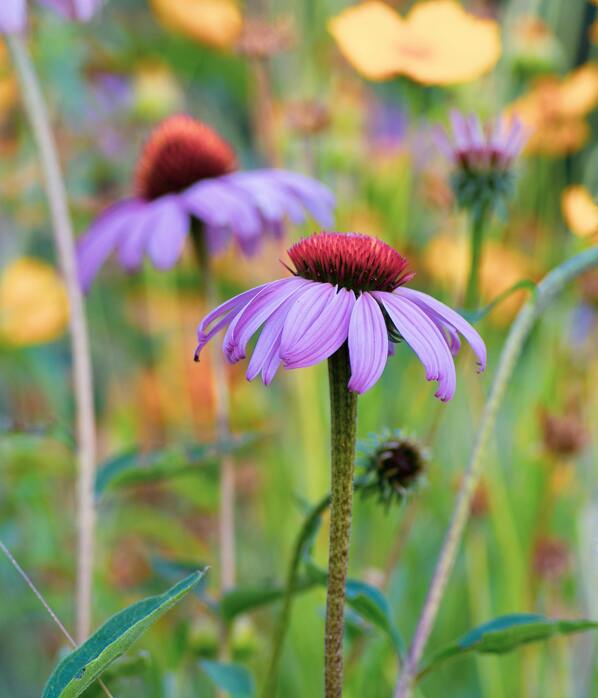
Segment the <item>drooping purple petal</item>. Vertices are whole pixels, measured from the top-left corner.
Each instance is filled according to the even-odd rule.
[[[336,292],[336,288],[328,283],[310,282],[296,298],[287,315],[281,339],[281,356],[286,357],[292,352],[298,340],[305,335],[313,323],[321,314]]]
[[[87,292],[99,270],[106,260],[118,245],[123,236],[128,234],[128,230],[134,218],[143,209],[143,203],[135,199],[130,199],[115,204],[99,217],[79,240],[77,246],[77,260],[79,280],[83,291]]]
[[[142,202],[142,205],[128,223],[126,234],[120,237],[118,256],[119,262],[124,269],[130,272],[136,271],[142,265],[143,257],[153,230],[154,208],[159,200],[152,202]]]
[[[436,315],[445,325],[449,325],[457,331],[467,340],[478,360],[480,371],[485,371],[487,357],[485,343],[477,331],[460,315],[448,306],[429,295],[416,290],[404,287],[399,287],[393,292],[395,295],[404,297],[413,301],[427,313]]]
[[[228,185],[225,177],[218,179],[210,179],[201,181],[191,187],[181,194],[182,199],[187,210],[208,225],[217,228],[223,228],[228,227],[236,237],[246,240],[260,236],[262,229],[262,223],[259,213],[248,194],[238,189],[234,190]]]
[[[252,299],[272,283],[268,283],[259,286],[237,295],[219,306],[206,315],[199,324],[197,330],[197,335],[198,345],[195,354],[195,359],[198,360],[202,349],[213,336],[231,322],[234,318],[247,304]]]
[[[0,33],[10,34],[23,32],[26,26],[27,17],[26,12],[26,0],[0,0]]]
[[[459,151],[466,151],[469,147],[469,136],[465,118],[458,110],[452,110],[450,113],[450,118],[454,135],[456,146]]]
[[[362,293],[355,303],[350,320],[348,336],[348,341],[351,369],[351,376],[348,386],[349,390],[359,393],[365,392],[377,382],[385,367],[388,355],[388,334],[384,317],[376,300],[368,293]]]
[[[246,357],[246,345],[259,328],[286,299],[296,290],[310,282],[294,277],[277,281],[269,284],[247,303],[231,323],[224,338],[223,350],[229,362],[234,363]]]
[[[300,202],[309,212],[314,219],[323,227],[330,227],[334,222],[333,210],[335,205],[335,197],[328,188],[316,180],[297,173],[284,170],[272,170],[271,173],[277,182],[297,197]]]
[[[148,253],[155,267],[160,270],[166,270],[172,268],[180,257],[183,250],[190,223],[188,215],[183,209],[177,195],[164,196],[157,200],[153,206],[152,227],[147,247]]]
[[[356,301],[354,292],[341,287],[332,298],[322,312],[312,323],[306,331],[286,353],[281,353],[281,357],[286,368],[299,368],[314,365],[326,359],[334,353],[347,339],[351,314]]]
[[[434,395],[443,401],[451,400],[456,388],[456,375],[453,359],[445,339],[438,328],[418,305],[406,298],[393,293],[383,292],[373,292],[372,294],[384,307],[393,323],[401,335],[414,351],[424,366],[427,380],[434,380],[438,382],[438,390]]]

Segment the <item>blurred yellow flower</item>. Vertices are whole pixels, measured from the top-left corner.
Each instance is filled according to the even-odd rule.
[[[0,278],[0,337],[12,345],[24,346],[52,341],[62,335],[68,323],[68,302],[65,288],[61,279],[53,267],[39,260],[31,258],[20,258],[5,267]]]
[[[590,193],[584,186],[578,185],[574,185],[566,188],[563,192],[561,198],[561,205],[564,219],[569,229],[576,235],[582,237],[587,237],[592,236],[598,233],[598,205],[594,200]]]
[[[12,70],[6,44],[0,38],[0,117],[4,115],[7,110],[14,104],[17,98],[17,87]]]
[[[480,272],[481,295],[484,302],[489,302],[521,280],[533,278],[535,274],[529,261],[523,254],[501,243],[491,240],[486,240]],[[456,237],[452,234],[444,233],[434,238],[426,248],[423,258],[424,269],[435,281],[456,293],[461,292],[465,287],[470,261],[469,241],[464,237]],[[526,298],[526,291],[522,290],[514,293],[502,302],[490,313],[489,318],[500,324],[510,321]]]
[[[527,153],[540,153],[553,156],[574,152],[584,145],[589,135],[589,127],[585,119],[586,115],[598,106],[598,63],[591,62],[582,66],[562,80],[553,77],[544,79],[536,83],[528,94],[521,97],[510,105],[509,113],[516,114],[531,131],[526,148]]]
[[[160,120],[183,108],[184,99],[183,92],[174,74],[168,66],[158,61],[147,61],[136,66],[133,80],[134,109],[137,115],[141,118],[151,122]]]
[[[344,56],[356,70],[370,80],[385,80],[397,75],[404,75],[420,83],[432,85],[449,85],[471,81],[491,70],[499,59],[501,52],[501,43],[498,25],[493,20],[479,18],[467,12],[454,0],[433,0],[415,5],[404,18],[387,5],[377,0],[371,0],[345,10],[329,21],[329,29]]]
[[[242,16],[237,3],[233,0],[151,0],[151,5],[155,15],[166,27],[180,32],[201,43],[221,49],[231,48],[240,34],[242,26]]]

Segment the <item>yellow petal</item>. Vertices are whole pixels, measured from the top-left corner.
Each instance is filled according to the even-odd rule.
[[[359,73],[372,80],[383,80],[391,78],[397,71],[398,52],[397,47],[403,24],[402,18],[386,4],[373,0],[347,9],[334,18],[330,20],[328,27],[341,52]]]
[[[157,18],[167,27],[180,32],[195,40],[208,45],[223,49],[230,48],[239,36],[242,25],[242,16],[237,3],[232,0],[151,0],[151,6]]]
[[[53,267],[41,261],[30,258],[22,258],[6,266],[0,278],[0,334],[4,340],[12,344],[21,346],[48,342],[60,336],[65,330],[68,320],[68,301],[63,283]]]
[[[472,81],[492,69],[501,55],[501,44],[499,28],[496,22],[490,19],[482,19],[468,13],[457,3],[452,0],[437,0],[416,5],[407,16],[400,49],[403,63],[400,70],[414,80],[425,84],[446,85]]]
[[[416,5],[404,20],[386,4],[373,0],[348,9],[330,21],[329,28],[343,55],[364,76],[373,80],[385,80],[401,73],[423,84],[447,85],[470,81],[491,70],[500,56],[501,46],[498,25],[492,20],[478,18],[468,13],[454,0],[434,0]]]
[[[573,72],[562,82],[561,87],[560,101],[561,105],[561,113],[565,116],[584,116],[598,106],[598,64],[590,61]]]
[[[594,235],[598,233],[598,206],[587,189],[580,185],[574,185],[564,189],[561,199],[561,205],[564,217],[567,225],[573,233],[581,237],[586,237]]]

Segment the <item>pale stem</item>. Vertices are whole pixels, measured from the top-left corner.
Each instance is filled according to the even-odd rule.
[[[84,308],[84,303],[77,276],[75,250],[72,226],[68,210],[67,197],[56,146],[51,127],[48,113],[36,73],[23,38],[17,35],[11,35],[6,37],[21,85],[24,103],[38,150],[51,217],[55,244],[68,296],[72,370],[76,417],[76,435],[78,454],[78,531],[76,608],[77,620],[76,637],[80,643],[89,635],[91,624],[92,583],[95,517],[93,488],[96,451],[92,372],[87,323]]]

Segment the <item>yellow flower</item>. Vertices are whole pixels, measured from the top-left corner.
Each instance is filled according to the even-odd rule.
[[[62,335],[68,322],[68,301],[63,282],[52,266],[32,258],[21,258],[6,266],[0,278],[0,336],[10,344],[22,346],[48,342]]]
[[[151,6],[157,18],[167,27],[180,32],[201,43],[221,49],[231,48],[240,34],[242,26],[242,16],[237,3],[233,0],[151,0]]]
[[[544,79],[535,84],[531,91],[510,105],[509,113],[516,114],[531,131],[526,148],[527,153],[540,153],[553,156],[576,152],[587,140],[590,132],[585,116],[598,106],[598,64],[591,62],[582,66],[561,81],[553,77]]]
[[[6,45],[1,39],[0,41],[0,116],[4,116],[5,112],[16,102],[18,92],[16,82],[14,78]]]
[[[159,120],[183,108],[184,94],[171,69],[166,65],[158,61],[153,60],[143,62],[135,67],[133,87],[134,101],[134,108],[137,116],[151,122]]]
[[[377,0],[371,0],[345,10],[329,21],[329,29],[344,56],[362,75],[372,80],[385,80],[397,75],[404,75],[420,83],[432,85],[447,85],[468,82],[477,78],[492,69],[500,57],[501,44],[498,26],[493,20],[478,18],[468,13],[454,0],[433,0],[415,5],[404,18],[387,5]]]
[[[574,185],[566,188],[563,192],[561,198],[561,205],[564,218],[569,229],[576,235],[584,238],[598,234],[598,206],[587,189],[580,185]]]

